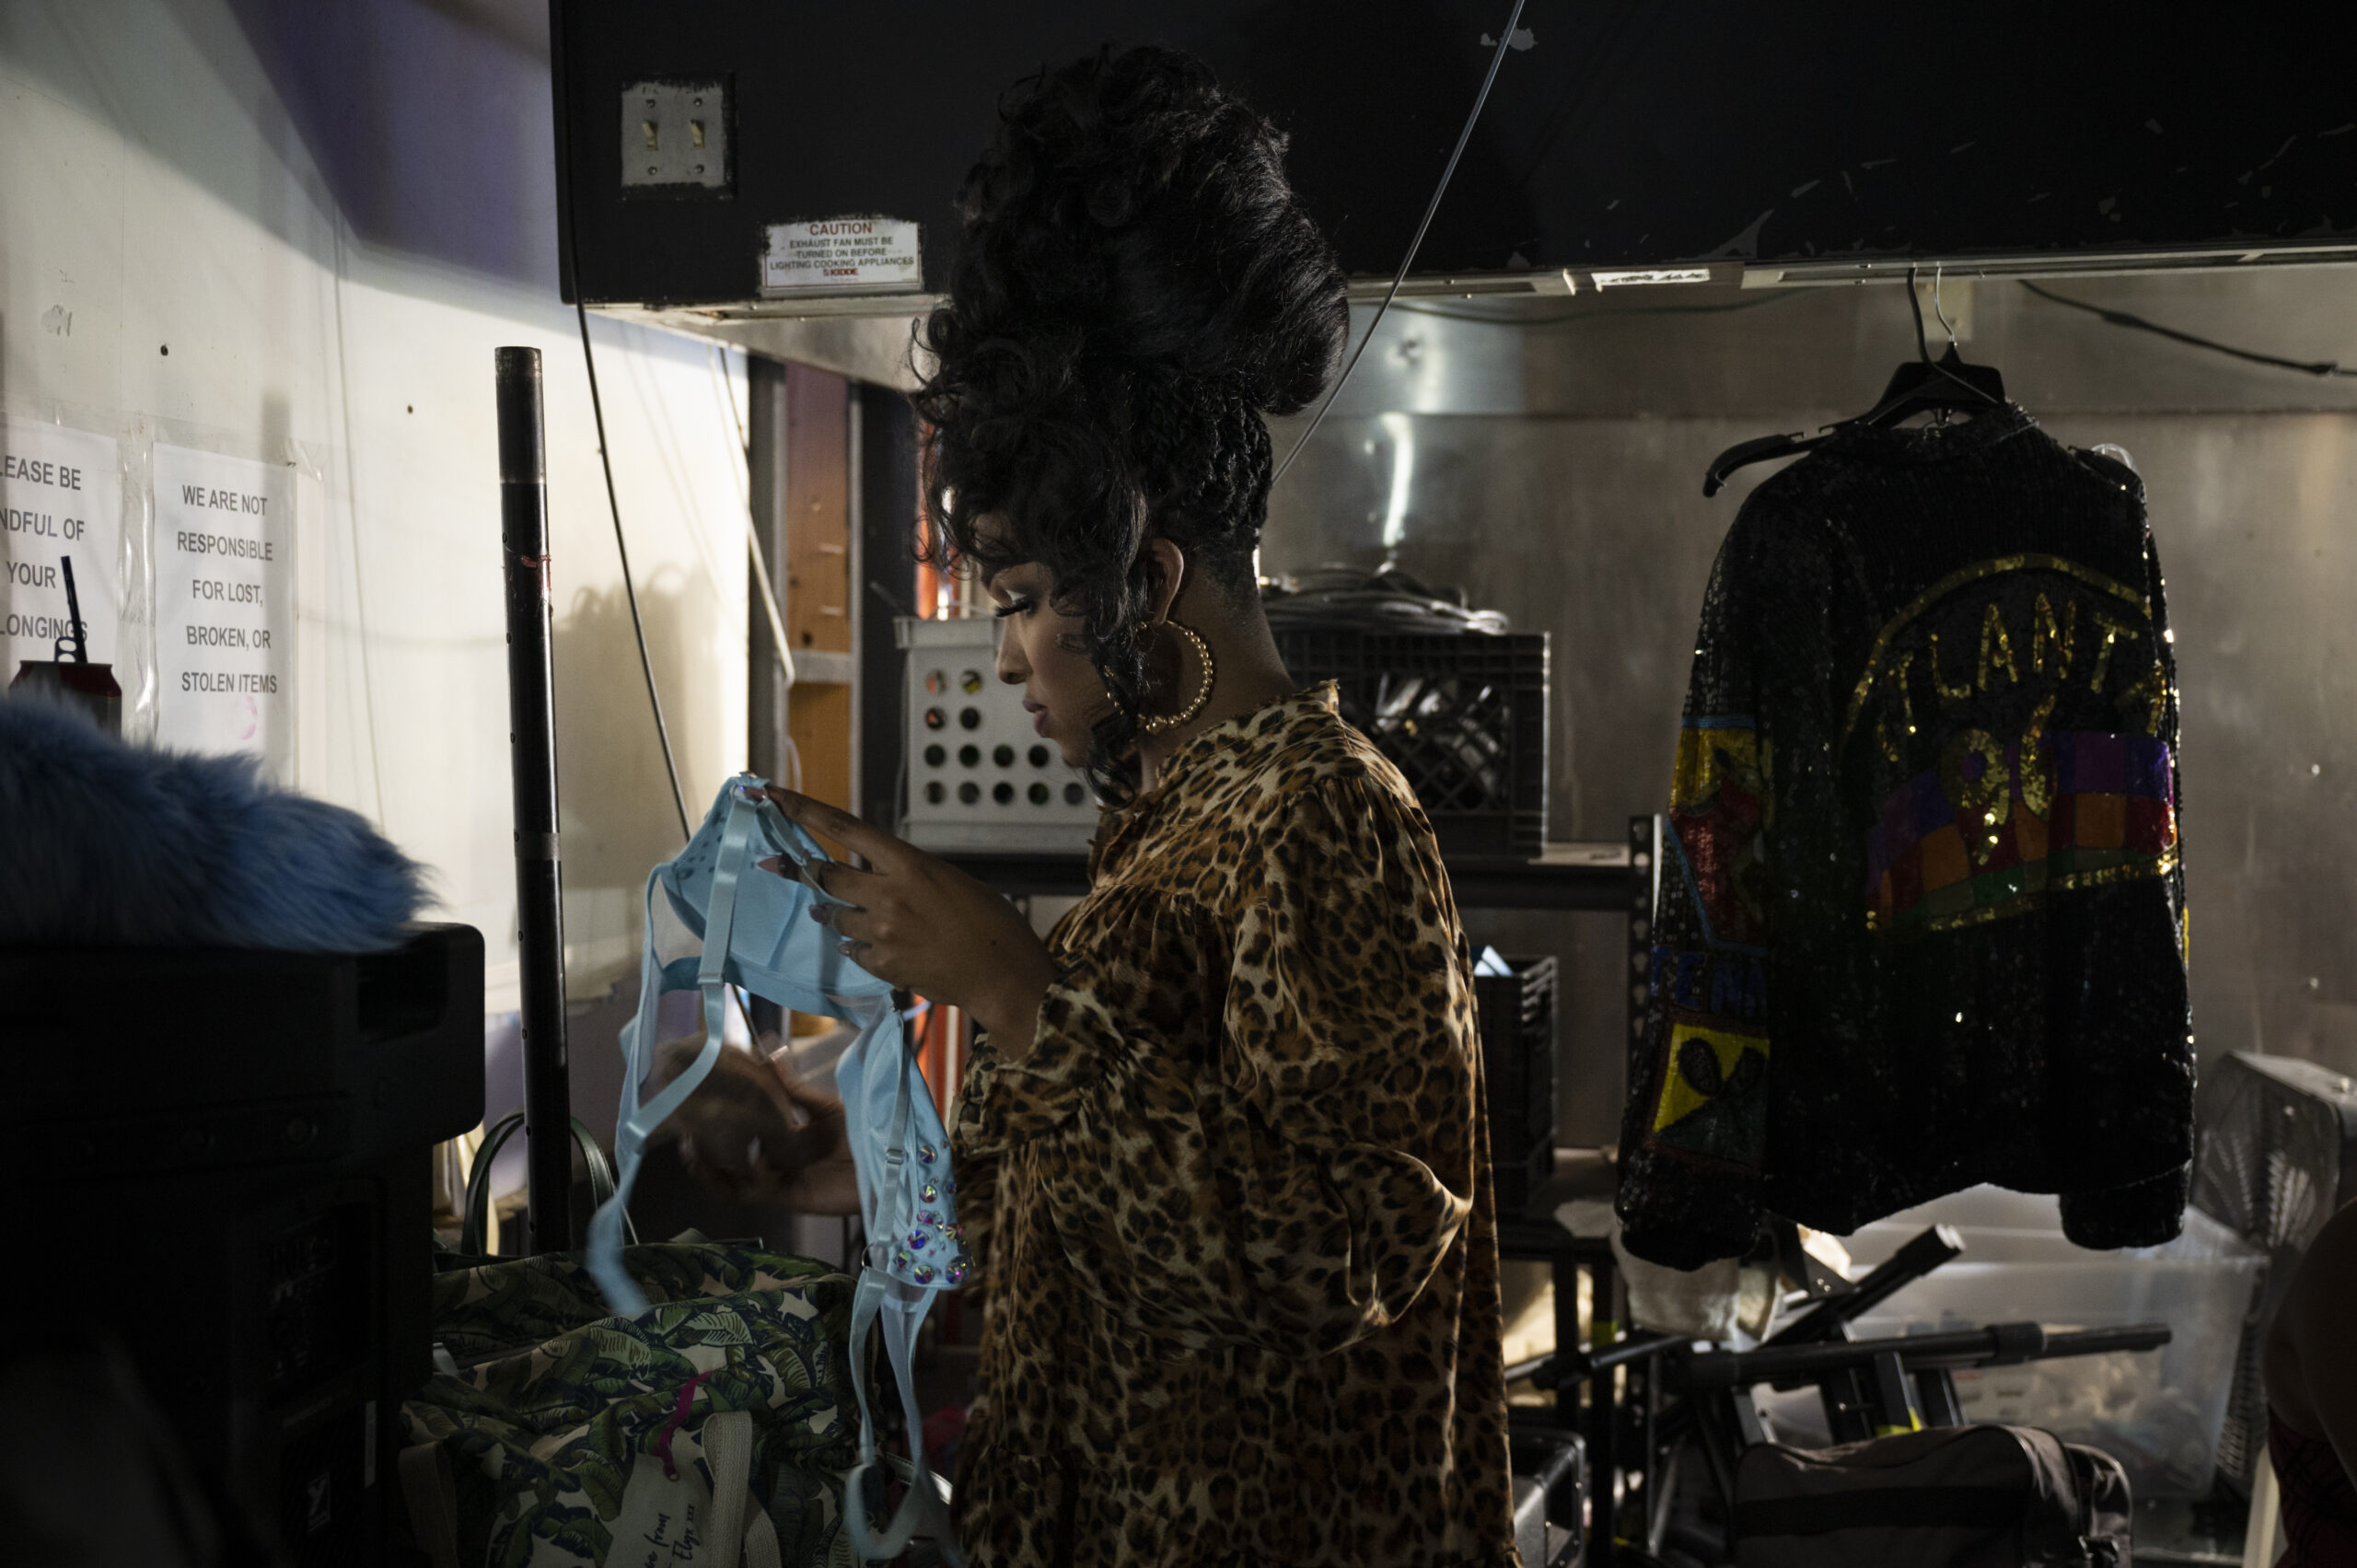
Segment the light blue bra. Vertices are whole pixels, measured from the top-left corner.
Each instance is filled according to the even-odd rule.
[[[587,1266],[616,1313],[635,1316],[649,1305],[621,1263],[622,1217],[647,1139],[701,1086],[721,1051],[727,986],[739,985],[784,1007],[853,1022],[860,1029],[835,1071],[865,1221],[867,1250],[856,1286],[850,1341],[861,1420],[859,1461],[845,1481],[847,1531],[856,1551],[868,1560],[897,1556],[922,1525],[953,1565],[963,1563],[946,1516],[946,1485],[926,1465],[911,1362],[918,1330],[937,1293],[961,1284],[970,1266],[958,1222],[946,1137],[887,984],[840,953],[835,932],[808,917],[815,903],[842,903],[802,879],[761,871],[754,863],[775,854],[801,869],[830,857],[764,796],[762,779],[742,774],[725,786],[688,847],[648,877],[639,1013],[621,1035],[626,1065],[616,1137],[617,1191],[590,1223]],[[884,1534],[873,1535],[859,1500],[879,1454],[862,1366],[869,1325],[879,1323],[900,1391],[911,1451],[908,1494]],[[702,992],[704,1041],[691,1065],[643,1106],[638,1095],[655,1057],[660,994],[686,989]],[[702,942],[700,954],[661,964],[656,947],[655,895],[659,885],[677,915]]]

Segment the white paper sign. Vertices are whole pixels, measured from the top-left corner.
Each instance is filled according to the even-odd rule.
[[[121,608],[119,556],[121,498],[117,442],[110,437],[27,420],[0,420],[0,627],[6,630],[0,644],[0,691],[13,681],[23,660],[53,660],[58,640],[71,634],[64,563],[70,560],[84,631],[86,657],[90,663],[115,663]],[[135,686],[118,670],[118,685]]]
[[[294,471],[284,465],[159,444],[153,450],[158,697],[157,740],[161,746],[215,753],[249,752],[266,757],[284,773],[291,764],[294,597],[293,522]]]
[[[923,287],[918,223],[880,217],[842,217],[768,226],[760,291],[763,296],[853,291],[917,290]]]

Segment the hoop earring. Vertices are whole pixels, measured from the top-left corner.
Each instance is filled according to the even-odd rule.
[[[1178,633],[1190,645],[1202,668],[1202,684],[1192,698],[1183,708],[1170,714],[1140,717],[1138,724],[1141,732],[1151,735],[1160,735],[1192,721],[1204,708],[1215,685],[1215,668],[1208,644],[1192,629],[1174,620],[1167,620],[1165,624]]]

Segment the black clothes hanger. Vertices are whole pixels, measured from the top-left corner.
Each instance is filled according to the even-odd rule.
[[[1878,403],[1866,412],[1840,422],[1815,437],[1790,432],[1743,442],[1720,454],[1707,469],[1703,488],[1705,497],[1714,496],[1735,470],[1749,464],[1805,452],[1848,427],[1889,428],[1918,413],[1960,412],[1976,413],[2004,406],[2005,395],[2002,376],[1995,368],[1967,364],[1958,352],[1952,325],[1940,316],[1950,335],[1947,351],[1936,361],[1930,355],[1915,280],[1915,269],[1910,268],[1908,293],[1919,347],[1919,360],[1902,364],[1890,378]]]

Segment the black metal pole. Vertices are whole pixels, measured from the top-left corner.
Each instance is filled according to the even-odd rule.
[[[1933,1226],[1916,1236],[1846,1293],[1825,1297],[1806,1314],[1766,1342],[1767,1346],[1781,1347],[1840,1340],[1848,1323],[1863,1317],[1901,1289],[1961,1254],[1965,1249],[1958,1231],[1945,1225]]]
[[[2166,1324],[2150,1323],[2106,1329],[2047,1331],[2035,1322],[2016,1322],[1965,1330],[1853,1342],[1807,1343],[1740,1353],[1711,1352],[1694,1354],[1687,1361],[1686,1380],[1691,1388],[1739,1387],[1789,1378],[1805,1381],[1833,1373],[1868,1367],[1878,1353],[1896,1353],[1904,1366],[2001,1365],[2125,1351],[2140,1353],[2170,1343],[2172,1330]]]
[[[494,351],[509,676],[528,1214],[525,1250],[537,1253],[572,1245],[570,1102],[564,1010],[564,982],[555,754],[540,356],[533,347],[503,347]]]

